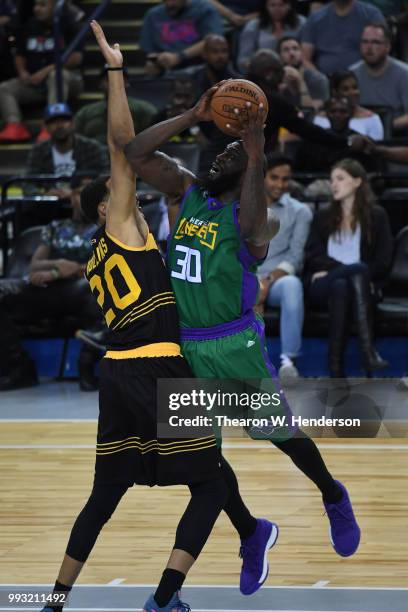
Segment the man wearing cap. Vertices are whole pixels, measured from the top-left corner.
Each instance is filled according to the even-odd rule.
[[[46,106],[44,117],[45,126],[51,138],[34,146],[29,153],[27,163],[27,175],[53,174],[59,177],[70,177],[74,174],[86,173],[99,174],[104,172],[107,168],[107,157],[105,147],[96,141],[75,133],[72,113],[68,105],[64,103]],[[69,197],[71,191],[64,187],[56,187],[51,190],[50,194],[60,197]]]
[[[16,38],[15,68],[18,76],[3,82],[0,86],[0,114],[6,125],[0,133],[0,141],[18,142],[30,139],[31,135],[23,124],[20,105],[30,105],[47,101],[50,104],[57,102],[54,56],[55,52],[55,42],[53,32],[52,23],[55,0],[35,0],[34,9],[34,15],[21,29]],[[70,97],[78,95],[82,88],[82,78],[79,69],[82,59],[82,53],[80,49],[76,49],[67,59],[64,65],[62,74],[63,84],[63,97],[64,101]],[[66,14],[61,22],[61,35],[58,42],[61,53],[66,49],[78,32],[79,26]]]

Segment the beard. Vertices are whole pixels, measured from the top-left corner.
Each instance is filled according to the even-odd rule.
[[[223,193],[231,190],[236,188],[239,184],[240,180],[242,176],[242,172],[241,171],[231,174],[222,174],[212,179],[208,173],[201,181],[201,185],[210,197],[218,197]]]
[[[64,143],[68,141],[71,133],[65,129],[57,129],[52,135],[52,141],[60,144]]]

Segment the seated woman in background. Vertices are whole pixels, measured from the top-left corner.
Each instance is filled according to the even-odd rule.
[[[245,75],[251,56],[259,49],[264,48],[276,50],[279,39],[284,36],[298,36],[301,29],[306,20],[305,16],[299,15],[295,12],[293,0],[263,0],[261,5],[259,18],[254,19],[248,22],[241,32],[239,43],[239,48],[237,60],[237,68]]]
[[[330,79],[331,97],[344,97],[348,99],[351,105],[352,117],[349,123],[350,129],[377,141],[384,139],[384,130],[382,122],[379,115],[366,108],[359,105],[360,93],[358,82],[356,77],[352,71],[340,71],[333,74]],[[314,123],[325,129],[330,127],[329,121],[327,117],[322,115],[317,115],[314,119]]]
[[[330,205],[315,212],[305,252],[306,293],[313,308],[329,308],[329,370],[332,377],[344,377],[343,355],[350,327],[350,311],[353,310],[363,365],[366,370],[371,371],[387,367],[388,363],[379,356],[374,347],[372,329],[372,312],[374,302],[386,280],[391,262],[393,243],[388,217],[384,209],[374,204],[374,198],[363,166],[357,160],[345,159],[336,164],[331,170],[331,185],[332,199]]]

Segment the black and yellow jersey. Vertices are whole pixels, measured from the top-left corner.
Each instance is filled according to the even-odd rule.
[[[107,344],[108,350],[115,351],[129,350],[155,343],[179,343],[179,323],[175,299],[166,267],[152,235],[149,232],[145,246],[139,248],[126,246],[107,232],[105,227],[100,227],[91,239],[92,255],[87,264],[86,277],[102,311],[109,329]]]

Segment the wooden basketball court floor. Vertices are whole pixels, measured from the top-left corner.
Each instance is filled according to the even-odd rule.
[[[207,545],[188,578],[184,596],[195,612],[247,610],[293,612],[383,612],[408,610],[408,536],[407,521],[408,499],[408,440],[387,438],[368,439],[326,439],[316,441],[332,473],[348,485],[362,532],[362,542],[358,554],[346,560],[336,555],[329,542],[327,521],[319,494],[311,483],[293,466],[288,458],[265,442],[253,442],[238,438],[225,441],[224,453],[237,472],[243,497],[254,514],[275,520],[281,529],[278,543],[269,555],[270,573],[265,587],[252,597],[241,597],[237,588],[240,566],[237,536],[225,516],[221,516]],[[0,610],[36,610],[42,607],[28,604],[24,607],[9,604],[6,596],[11,590],[46,591],[55,578],[73,521],[86,500],[92,484],[97,408],[97,394],[80,394],[75,383],[48,383],[31,390],[3,393],[0,397],[0,491]],[[146,595],[158,580],[174,540],[175,527],[188,498],[183,488],[134,488],[123,499],[116,513],[103,531],[66,610],[127,610],[140,610]]]

